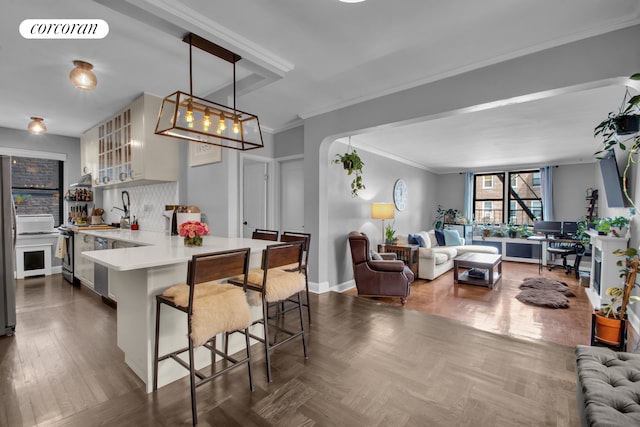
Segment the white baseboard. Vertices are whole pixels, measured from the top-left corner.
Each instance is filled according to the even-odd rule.
[[[338,292],[343,292],[347,290],[351,289],[355,287],[355,280],[351,280],[347,281],[336,285],[336,286],[331,287],[331,291]]]
[[[328,292],[331,290],[328,282],[320,282],[322,283],[315,282],[311,282],[310,280],[309,285],[309,291],[313,293],[320,294]]]

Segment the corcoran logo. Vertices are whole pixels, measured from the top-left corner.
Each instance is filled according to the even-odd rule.
[[[19,31],[23,38],[30,39],[101,39],[107,36],[109,29],[107,22],[101,19],[26,19],[20,24]]]

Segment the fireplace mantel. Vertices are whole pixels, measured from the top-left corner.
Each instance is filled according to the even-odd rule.
[[[615,250],[619,249],[623,250],[627,248],[629,239],[624,237],[617,237],[605,235],[600,235],[595,231],[589,229],[586,233],[590,236],[592,248],[590,287],[585,291],[593,308],[600,308],[602,303],[610,299],[605,294],[606,289],[610,287],[619,287],[624,279],[620,277],[620,268],[615,264],[620,260],[619,256],[612,254]]]

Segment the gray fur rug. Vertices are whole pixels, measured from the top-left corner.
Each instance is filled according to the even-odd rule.
[[[568,297],[575,297],[575,295],[568,287],[566,283],[556,280],[540,277],[530,277],[524,279],[522,283],[519,287],[522,291],[515,297],[520,301],[527,304],[552,308],[570,308]]]

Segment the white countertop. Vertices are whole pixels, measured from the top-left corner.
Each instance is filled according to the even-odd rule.
[[[83,257],[117,271],[125,271],[162,266],[188,262],[194,254],[244,248],[252,248],[252,258],[260,253],[265,247],[274,242],[244,238],[228,238],[208,235],[203,237],[203,247],[185,247],[184,238],[179,236],[170,236],[163,232],[142,231],[115,229],[117,230],[93,230],[79,231],[79,233],[110,239],[130,242],[141,246],[130,248],[124,248],[82,252]]]

